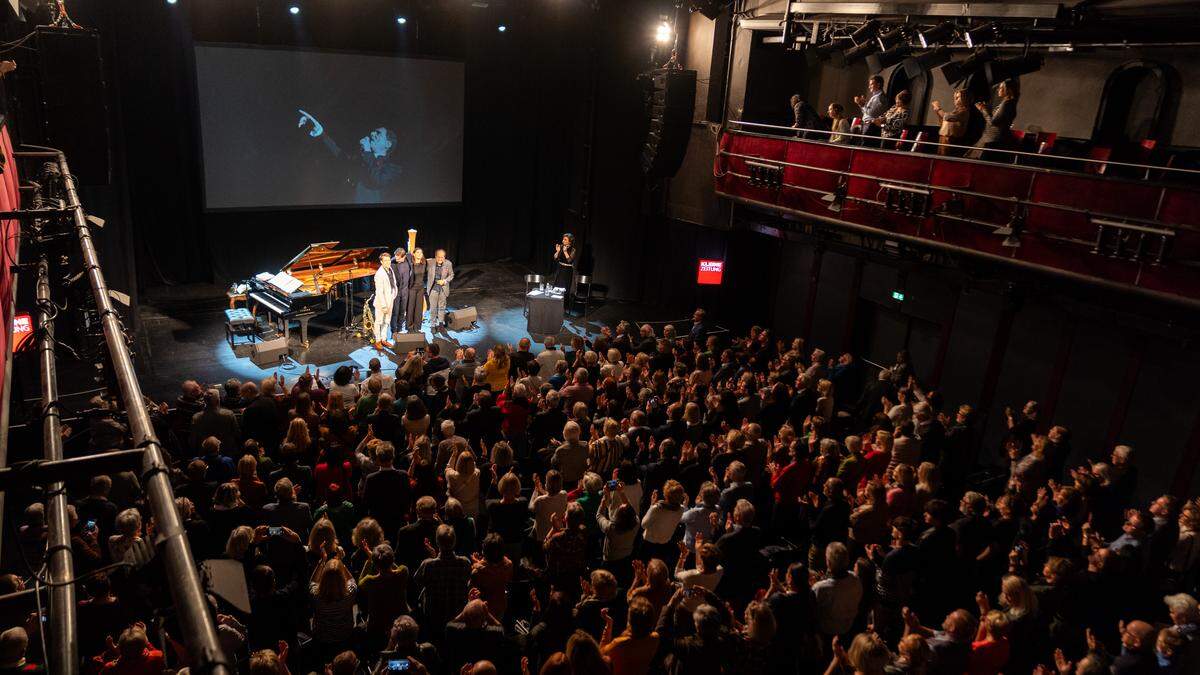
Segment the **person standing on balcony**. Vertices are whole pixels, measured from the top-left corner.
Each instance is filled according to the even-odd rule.
[[[881,75],[872,75],[868,81],[868,96],[859,95],[854,97],[854,103],[860,107],[862,124],[862,134],[876,134],[883,121],[883,117],[887,110],[884,88],[884,81]]]
[[[897,139],[909,121],[911,96],[908,90],[903,90],[896,95],[893,106],[889,108],[880,121],[881,136],[885,139]],[[908,149],[901,147],[895,147],[901,150]]]
[[[799,137],[806,137],[803,130],[821,128],[821,121],[817,113],[813,107],[798,94],[794,94],[790,100],[790,104],[793,114],[793,122],[792,127],[799,130],[796,135]]]
[[[954,109],[950,111],[945,110],[937,100],[933,101],[932,108],[941,121],[939,132],[938,155],[959,155],[958,148],[951,148],[947,146],[959,144],[966,133],[966,128],[969,116],[969,109],[967,103],[968,96],[965,90],[955,90],[954,97]]]
[[[990,113],[984,101],[976,102],[976,107],[982,115],[986,123],[981,137],[967,156],[974,159],[987,158],[984,148],[1002,148],[1007,146],[1010,139],[1010,131],[1017,112],[1017,100],[1019,96],[1019,86],[1015,80],[1006,80],[1000,83],[997,93],[1000,101]]]

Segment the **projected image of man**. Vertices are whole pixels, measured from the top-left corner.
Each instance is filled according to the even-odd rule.
[[[398,140],[394,131],[382,126],[372,130],[359,141],[359,153],[346,153],[325,130],[323,125],[311,114],[303,110],[298,110],[301,116],[297,127],[301,129],[309,127],[307,134],[313,138],[320,138],[333,155],[345,165],[346,182],[353,185],[355,190],[354,201],[362,204],[386,202],[385,195],[398,179],[402,168],[391,159]]]

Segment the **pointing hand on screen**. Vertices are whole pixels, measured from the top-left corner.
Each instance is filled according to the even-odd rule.
[[[306,123],[310,123],[313,127],[309,132],[310,137],[319,137],[323,132],[323,127],[319,121],[310,114],[300,108],[298,111],[301,115],[298,124],[298,128],[303,128]]]

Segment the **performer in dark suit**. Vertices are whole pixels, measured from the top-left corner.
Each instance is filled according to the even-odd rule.
[[[454,278],[453,264],[446,258],[446,252],[442,249],[437,249],[435,253],[435,258],[427,263],[426,281],[425,286],[430,308],[430,319],[431,327],[435,329],[444,326],[447,307],[447,302],[450,290],[450,283]]]
[[[409,291],[414,281],[411,260],[403,247],[398,247],[395,251],[392,260],[392,270],[398,289],[393,305],[391,331],[392,335],[405,331],[405,324],[407,305],[409,298]]]

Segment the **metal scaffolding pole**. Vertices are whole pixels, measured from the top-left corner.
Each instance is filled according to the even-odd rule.
[[[142,466],[144,487],[156,525],[158,549],[162,557],[182,637],[188,647],[193,667],[213,675],[233,675],[224,657],[195,562],[176,508],[161,445],[155,436],[142,391],[135,373],[122,325],[112,304],[86,217],[64,154],[59,152],[56,157],[67,197],[67,209],[73,213],[74,227],[83,256],[83,267],[90,285],[102,324],[105,340],[135,446],[144,449]]]
[[[48,529],[46,566],[50,587],[50,672],[56,675],[71,675],[78,671],[79,660],[76,627],[76,608],[72,552],[66,494],[63,481],[59,480],[47,484],[46,513]],[[37,266],[36,299],[38,308],[39,352],[42,404],[44,457],[49,463],[63,460],[63,443],[58,402],[54,326],[56,309],[51,299],[48,262],[43,255]]]

